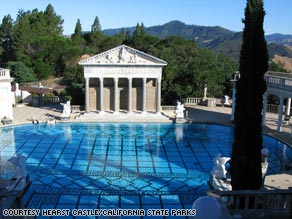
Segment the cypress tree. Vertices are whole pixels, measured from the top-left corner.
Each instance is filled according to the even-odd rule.
[[[91,31],[92,33],[96,33],[101,31],[101,27],[98,16],[96,16],[94,20],[94,22],[91,27]]]
[[[266,84],[263,76],[268,69],[268,55],[266,43],[264,35],[263,25],[265,13],[263,4],[263,0],[247,0],[245,11],[245,19],[242,20],[245,25],[243,35],[243,42],[240,57],[240,78],[236,85],[236,95],[235,122],[233,146],[232,150],[231,173],[231,182],[233,190],[254,189],[260,189],[262,183],[261,162],[262,136],[262,121],[263,95],[266,90]]]
[[[0,64],[5,66],[8,61],[11,61],[15,59],[15,55],[13,47],[13,20],[10,15],[8,15],[3,17],[2,23],[0,26],[0,44],[2,51]]]

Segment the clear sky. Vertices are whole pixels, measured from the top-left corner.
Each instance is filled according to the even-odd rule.
[[[73,33],[78,18],[80,19],[83,31],[89,31],[96,15],[98,17],[103,30],[105,29],[136,26],[137,23],[143,22],[146,27],[157,25],[161,25],[173,20],[179,20],[187,24],[201,25],[206,26],[220,26],[233,31],[242,31],[244,26],[241,21],[244,16],[244,9],[246,5],[246,0],[3,0],[1,3],[0,16],[1,22],[4,15],[10,14],[15,20],[19,9],[28,10],[32,10],[36,8],[42,12],[50,2],[54,8],[56,13],[64,19],[64,34],[69,34]],[[264,0],[264,5],[266,13],[264,26],[265,34],[279,33],[284,34],[292,34],[292,0]]]

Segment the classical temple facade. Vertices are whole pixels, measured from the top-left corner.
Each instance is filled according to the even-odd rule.
[[[164,61],[127,46],[122,45],[78,62],[84,67],[85,89],[85,111],[87,112],[95,111],[102,115],[106,111],[116,114],[123,112],[129,113],[136,112],[144,113],[149,112],[160,113],[161,103],[161,88],[162,68],[168,64]]]

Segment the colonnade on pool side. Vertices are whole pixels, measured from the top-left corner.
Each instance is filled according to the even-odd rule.
[[[263,97],[264,101],[263,108],[263,125],[265,125],[266,120],[266,116],[268,101],[268,96],[271,94],[275,95],[279,97],[278,118],[277,131],[281,131],[281,129],[283,122],[283,113],[285,110],[285,118],[284,118],[289,124],[290,116],[291,103],[292,93],[292,73],[272,72],[270,71],[265,74],[265,80],[267,84],[267,89]],[[284,99],[287,98],[286,106],[284,111]]]

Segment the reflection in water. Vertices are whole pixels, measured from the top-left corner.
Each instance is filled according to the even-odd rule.
[[[16,152],[15,144],[14,129],[15,128],[6,128],[4,129],[0,129],[0,166],[2,167],[6,165],[9,158],[13,156]]]
[[[183,127],[185,127],[181,124],[177,124],[175,127],[175,130],[176,142],[179,142],[183,140]]]
[[[67,124],[63,126],[62,127],[62,128],[64,132],[64,136],[66,140],[70,140],[72,137],[72,133],[71,124]]]

